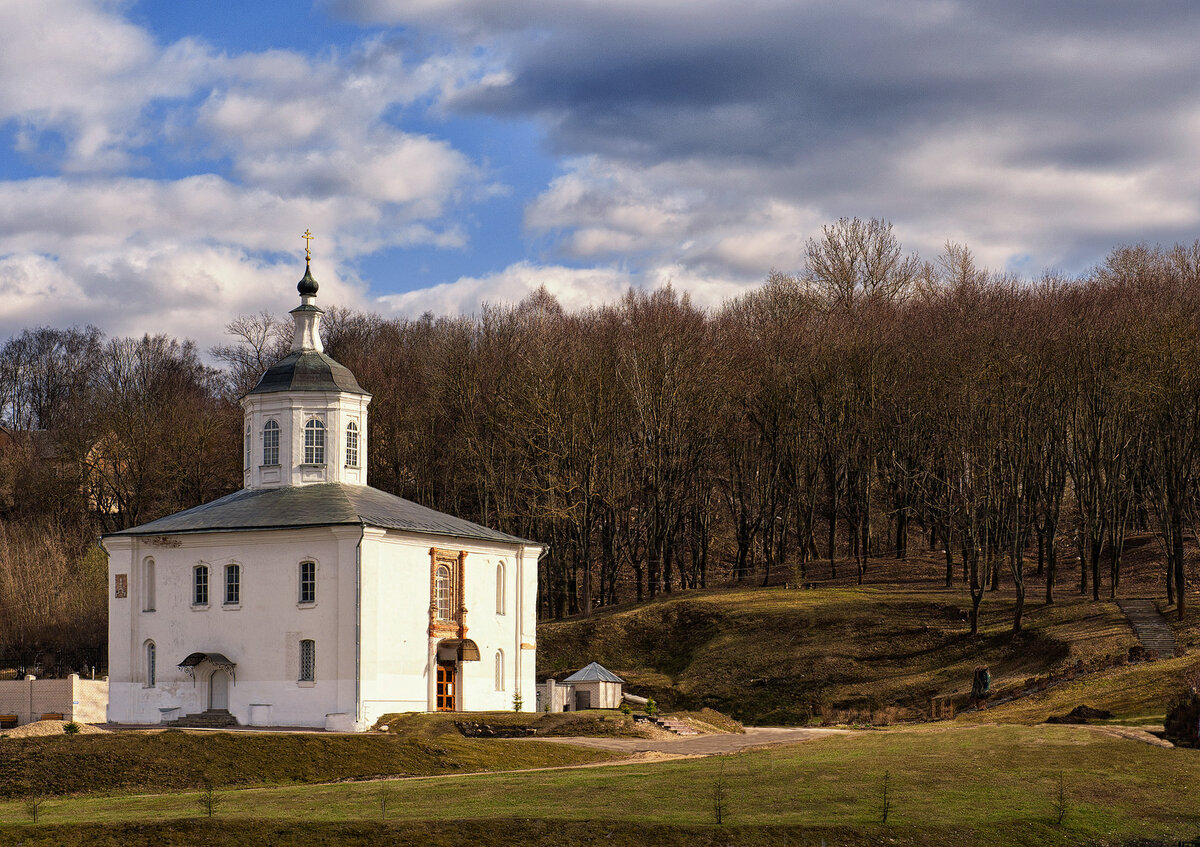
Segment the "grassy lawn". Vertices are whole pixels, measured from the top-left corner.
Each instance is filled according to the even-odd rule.
[[[1137,640],[1114,602],[1093,603],[1064,591],[1057,604],[1046,606],[1031,596],[1026,608],[1024,634],[1011,637],[1011,595],[990,593],[981,607],[981,635],[970,637],[964,617],[971,604],[963,591],[924,583],[863,586],[836,585],[810,590],[744,588],[679,595],[626,610],[604,611],[589,618],[539,624],[539,677],[596,660],[628,680],[634,692],[653,696],[664,709],[684,709],[711,706],[749,724],[803,724],[815,719],[882,723],[919,716],[933,696],[968,692],[974,666],[989,665],[997,688],[1012,686],[1056,668],[1126,652]]]
[[[1084,727],[940,726],[861,733],[724,757],[511,774],[222,791],[212,843],[253,843],[215,837],[264,840],[263,832],[278,833],[281,844],[297,832],[329,833],[332,840],[309,843],[357,843],[355,832],[400,843],[418,830],[444,834],[449,843],[465,843],[469,832],[485,832],[491,844],[530,843],[524,829],[528,821],[545,836],[532,843],[673,843],[768,844],[793,843],[962,845],[1121,844],[1137,837],[1193,838],[1200,833],[1200,809],[1193,792],[1200,779],[1200,752],[1160,748],[1108,737]],[[120,836],[128,843],[144,843],[134,830],[169,844],[172,830],[195,839],[198,811],[194,793],[147,796],[85,796],[51,799],[42,808],[43,825],[28,826],[21,802],[0,802],[0,844],[45,836],[66,843]],[[726,825],[718,830],[711,815],[716,781],[723,780],[728,798]],[[1054,824],[1059,775],[1064,774],[1068,807],[1063,827]],[[887,825],[880,822],[883,773],[889,772],[893,804]],[[381,790],[388,793],[389,824],[379,823]],[[568,822],[569,841],[558,836],[556,822]]]

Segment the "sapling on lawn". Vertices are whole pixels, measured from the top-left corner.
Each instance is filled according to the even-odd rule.
[[[381,819],[387,821],[387,810],[392,794],[392,786],[390,780],[383,779],[378,782],[377,792],[380,806]]]
[[[32,794],[24,797],[24,808],[30,820],[35,824],[39,822],[40,810],[41,806],[45,803],[46,798],[42,795]]]
[[[885,771],[882,782],[882,797],[881,822],[886,824],[892,807],[892,803],[890,791],[890,771]]]
[[[198,788],[197,803],[201,810],[207,817],[212,818],[222,798],[218,794],[214,786],[210,780],[206,778],[202,782]]]
[[[1065,778],[1063,772],[1060,771],[1058,780],[1056,793],[1053,806],[1056,817],[1056,825],[1062,826],[1066,815],[1069,810],[1069,805],[1065,788]]]
[[[713,804],[712,808],[714,820],[717,825],[722,825],[727,812],[727,796],[728,792],[724,772],[724,762],[720,762],[717,776],[713,785],[712,798]]]

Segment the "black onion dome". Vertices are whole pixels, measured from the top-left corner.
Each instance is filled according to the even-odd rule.
[[[298,291],[301,296],[316,296],[318,289],[318,283],[312,275],[309,263],[306,261],[306,270],[304,275],[297,286]]]
[[[350,370],[323,353],[309,350],[292,353],[267,370],[249,394],[258,394],[288,391],[338,391],[363,395],[369,395],[359,384]]]

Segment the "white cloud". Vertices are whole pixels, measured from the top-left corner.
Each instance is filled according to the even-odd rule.
[[[485,303],[495,305],[515,304],[542,287],[557,298],[564,308],[572,311],[617,300],[637,281],[625,271],[609,268],[593,268],[579,269],[556,265],[546,266],[521,261],[497,273],[481,277],[463,277],[455,281],[409,292],[379,297],[376,302],[386,312],[413,317],[429,312],[439,315],[476,315]]]
[[[466,236],[454,213],[460,204],[490,192],[479,166],[447,140],[402,128],[405,108],[428,108],[437,97],[487,70],[456,52],[412,62],[398,46],[379,36],[314,58],[284,49],[228,55],[192,39],[165,45],[121,16],[122,5],[101,0],[48,0],[36,3],[0,2],[0,119],[16,123],[22,153],[48,175],[0,182],[0,289],[6,296],[0,334],[35,324],[95,323],[111,334],[167,331],[198,339],[205,347],[219,340],[224,323],[240,312],[289,309],[301,272],[299,234],[310,227],[317,234],[314,269],[322,283],[323,302],[363,306],[367,287],[354,276],[355,260],[383,248],[414,245],[461,246]],[[159,169],[193,174],[165,179],[132,175],[150,160]]]

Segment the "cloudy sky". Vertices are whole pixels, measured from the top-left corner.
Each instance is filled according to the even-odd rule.
[[[1145,3],[1042,0],[296,0],[0,0],[0,339],[25,326],[95,323],[111,335],[163,331],[213,344],[230,316],[291,308],[303,264],[302,231],[310,227],[322,301],[394,314],[474,312],[482,302],[513,301],[544,284],[569,307],[610,300],[627,287],[672,284],[711,305],[761,281],[770,270],[799,271],[806,240],[839,216],[886,217],[907,247],[932,258],[947,240],[963,242],[989,267],[1027,274],[1084,272],[1119,243],[1192,241],[1200,233],[1200,7],[1192,1]]]

